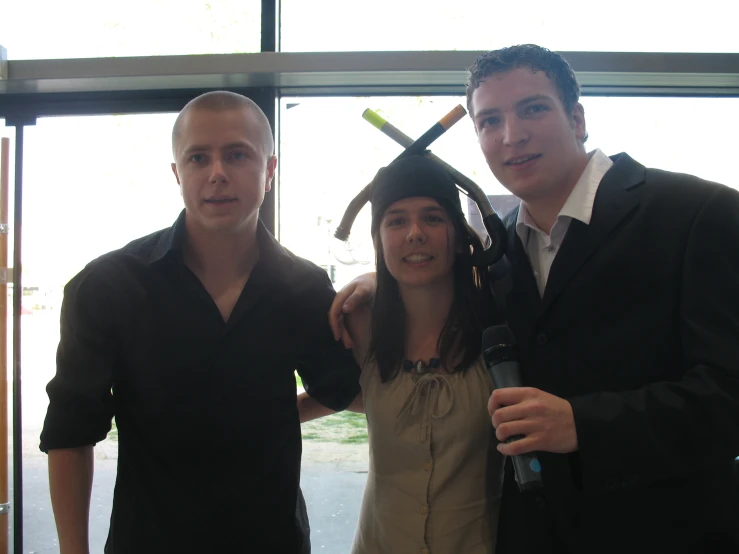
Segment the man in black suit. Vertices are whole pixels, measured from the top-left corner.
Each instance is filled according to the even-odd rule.
[[[545,487],[541,494],[519,494],[510,470],[506,472],[499,552],[735,552],[737,518],[732,502],[732,465],[739,452],[739,194],[731,189],[690,176],[647,169],[624,153],[610,158],[598,150],[587,153],[585,119],[575,75],[562,57],[542,48],[526,44],[484,54],[472,67],[467,99],[483,153],[496,178],[523,202],[505,219],[509,244],[502,264],[510,266],[510,274],[494,284],[506,306],[506,319],[520,346],[521,367],[527,388],[496,390],[489,405],[499,440],[520,434],[526,438],[498,447],[507,456],[539,451]]]
[[[499,441],[521,434],[524,438],[498,447],[507,456],[536,451],[541,461],[544,489],[536,493],[519,493],[510,462],[506,468],[497,554],[582,553],[737,553],[737,512],[732,490],[732,466],[739,451],[739,192],[690,176],[646,168],[624,153],[610,158],[598,150],[587,152],[585,118],[574,73],[562,57],[536,45],[523,45],[487,53],[474,62],[467,91],[468,105],[484,156],[497,179],[522,202],[506,219],[508,251],[491,274],[498,297],[505,306],[506,320],[518,342],[525,388],[496,390],[488,404]],[[335,337],[340,335],[338,315],[371,293],[373,281],[366,279],[341,291],[332,310]]]

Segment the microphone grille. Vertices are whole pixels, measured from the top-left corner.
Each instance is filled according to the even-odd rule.
[[[485,350],[495,346],[505,345],[512,346],[516,344],[515,338],[511,330],[505,325],[490,326],[484,331],[482,339],[482,349]]]

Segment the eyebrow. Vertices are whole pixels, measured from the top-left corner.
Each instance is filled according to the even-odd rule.
[[[241,148],[246,148],[251,150],[255,150],[255,147],[250,143],[241,141],[243,142],[238,142],[230,143],[225,145],[220,149],[227,150]]]
[[[219,150],[229,150],[241,148],[245,148],[254,151],[256,150],[252,144],[245,142],[232,142],[234,143],[229,143],[219,148]],[[200,145],[196,144],[190,146],[183,151],[184,154],[188,154],[194,152],[200,152],[205,151],[212,150],[212,147],[205,145]]]
[[[518,108],[525,105],[533,102],[545,100],[550,102],[554,100],[551,96],[543,94],[536,94],[524,98],[516,102],[515,106]],[[477,112],[475,118],[484,117],[497,113],[501,111],[499,108],[487,108]]]

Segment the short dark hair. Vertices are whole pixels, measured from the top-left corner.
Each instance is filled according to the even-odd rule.
[[[476,60],[468,69],[470,75],[466,90],[467,106],[470,114],[474,116],[471,102],[473,93],[480,85],[482,81],[492,75],[520,68],[527,68],[534,72],[543,71],[556,86],[561,100],[568,114],[572,112],[580,96],[580,87],[573,70],[569,64],[562,56],[543,47],[532,44],[525,44],[512,46],[488,52],[480,56]]]
[[[274,139],[269,121],[263,111],[254,101],[247,97],[233,92],[220,90],[208,92],[200,95],[188,102],[180,112],[174,123],[172,133],[172,145],[173,155],[176,159],[176,144],[181,132],[182,122],[189,111],[196,110],[223,111],[245,109],[254,114],[260,126],[262,144],[268,157],[274,153]]]

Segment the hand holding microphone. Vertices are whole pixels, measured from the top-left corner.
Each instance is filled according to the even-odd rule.
[[[530,490],[543,487],[540,463],[534,452],[539,451],[565,453],[577,450],[577,438],[571,405],[565,400],[540,390],[523,386],[513,334],[506,326],[500,325],[487,328],[483,334],[482,347],[487,369],[496,387],[488,406],[497,437],[502,443],[497,447],[501,453],[511,456],[520,490]]]

